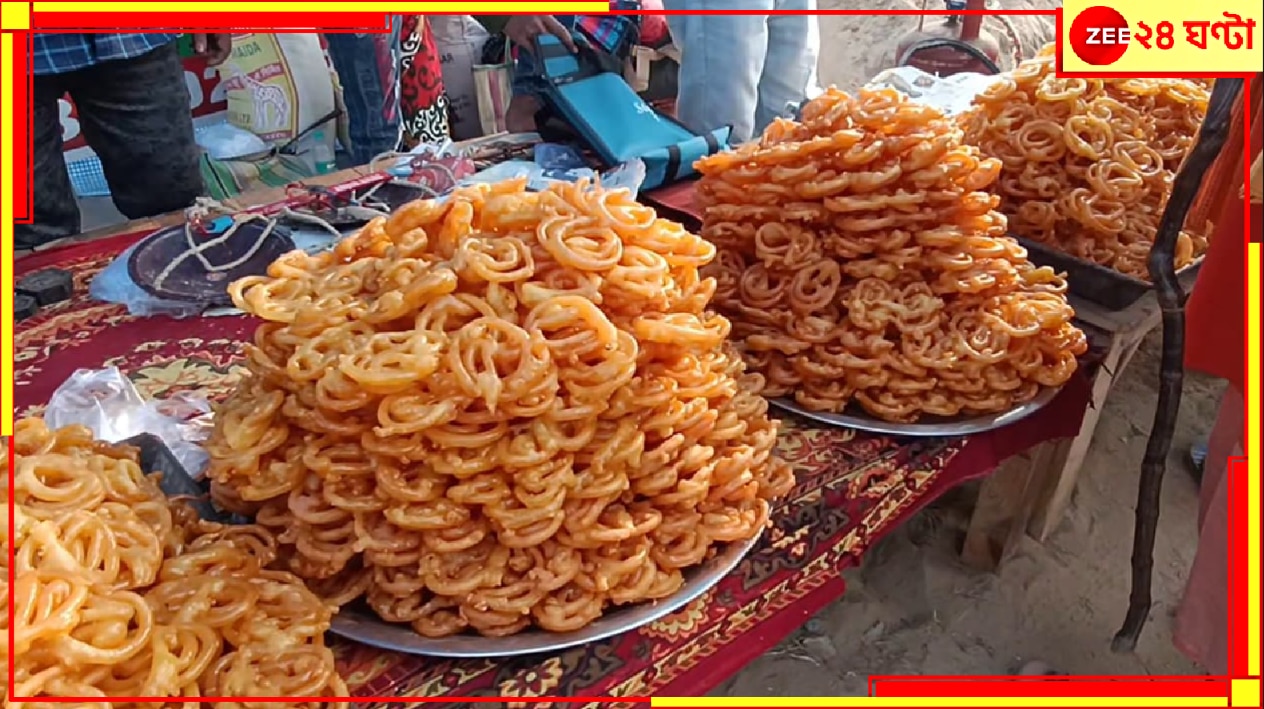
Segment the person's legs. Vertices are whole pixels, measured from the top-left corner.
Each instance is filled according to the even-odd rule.
[[[326,34],[330,58],[339,77],[348,114],[351,145],[348,149],[357,165],[368,164],[373,157],[397,149],[400,137],[399,82],[399,42],[401,18],[393,15],[391,34]]]
[[[68,75],[70,93],[75,102],[85,139],[99,157],[117,209],[131,220],[187,208],[206,191],[199,168],[200,147],[195,142],[189,98],[177,45],[173,42],[136,58],[103,63]]]
[[[64,85],[59,75],[35,76],[32,113],[33,145],[33,163],[32,186],[34,202],[33,224],[15,224],[14,233],[15,247],[20,250],[31,249],[51,241],[78,233],[80,229],[80,214],[63,155],[62,128],[59,116],[58,99],[64,94]]]
[[[1200,529],[1205,525],[1205,521],[1213,502],[1220,479],[1225,476],[1230,458],[1241,454],[1242,449],[1245,415],[1245,405],[1244,396],[1229,384],[1225,389],[1213,428],[1208,437],[1206,458],[1204,462],[1204,476],[1200,490],[1199,521]]]
[[[789,104],[799,104],[817,93],[816,79],[820,42],[819,22],[815,15],[771,15],[768,19],[767,56],[758,86],[758,102],[755,118],[754,133],[759,134],[776,118],[784,114]],[[776,0],[775,9],[789,11],[816,11],[817,0]]]
[[[729,124],[732,128],[732,142],[748,141],[755,133],[755,115],[759,97],[759,85],[769,47],[768,15],[668,15],[669,31],[681,52],[677,118],[694,132],[703,133]],[[716,10],[735,9],[767,11],[773,9],[774,0],[663,0],[666,10]]]

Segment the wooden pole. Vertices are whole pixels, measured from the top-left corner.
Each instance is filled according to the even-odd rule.
[[[1243,92],[1242,79],[1220,79],[1214,85],[1206,117],[1193,147],[1175,178],[1171,195],[1161,216],[1148,262],[1149,270],[1161,308],[1163,341],[1158,402],[1142,465],[1136,505],[1133,547],[1131,563],[1132,585],[1126,619],[1111,644],[1114,652],[1133,652],[1150,610],[1154,544],[1160,507],[1161,487],[1180,404],[1184,365],[1184,293],[1175,275],[1174,256],[1177,239],[1205,176],[1220,154],[1227,137],[1235,103]]]

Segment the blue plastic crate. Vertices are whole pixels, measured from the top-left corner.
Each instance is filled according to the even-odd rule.
[[[109,186],[106,181],[101,163],[97,156],[93,155],[90,157],[73,161],[67,161],[67,169],[75,194],[80,198],[109,196],[111,192]]]

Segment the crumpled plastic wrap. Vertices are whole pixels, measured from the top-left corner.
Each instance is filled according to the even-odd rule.
[[[968,110],[973,99],[998,80],[998,76],[964,72],[941,78],[914,67],[905,66],[885,70],[876,75],[865,87],[870,89],[883,88],[893,88],[923,104],[935,107],[950,116],[959,114]]]
[[[553,182],[574,182],[582,179],[599,180],[606,189],[627,188],[636,196],[646,176],[646,167],[640,159],[634,159],[601,173],[586,167],[564,169],[543,167],[539,162],[516,160],[505,161],[477,173],[462,181],[462,185],[485,183],[495,183],[511,179],[526,178],[528,190],[544,190]]]
[[[200,444],[209,436],[213,421],[209,401],[191,394],[180,393],[166,400],[146,400],[119,369],[112,367],[100,370],[77,369],[53,394],[43,415],[48,426],[53,429],[71,425],[84,425],[91,429],[98,439],[113,443],[145,433],[159,437],[188,473],[195,478],[200,478],[210,458]]]

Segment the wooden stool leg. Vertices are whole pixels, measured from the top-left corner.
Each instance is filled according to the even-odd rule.
[[[1025,533],[1044,486],[1043,476],[1051,469],[1051,463],[1065,442],[1051,440],[1022,455],[1017,456],[1002,464],[982,484],[962,549],[962,561],[979,570],[995,571],[1012,555]]]
[[[1084,416],[1080,431],[1061,452],[1061,456],[1051,459],[1049,463],[1053,470],[1045,476],[1045,485],[1027,531],[1040,542],[1044,542],[1062,520],[1071,501],[1083,463],[1090,447],[1099,420],[1111,389],[1143,341],[1141,334],[1130,338],[1114,337],[1105,358],[1092,379],[1090,406]]]

